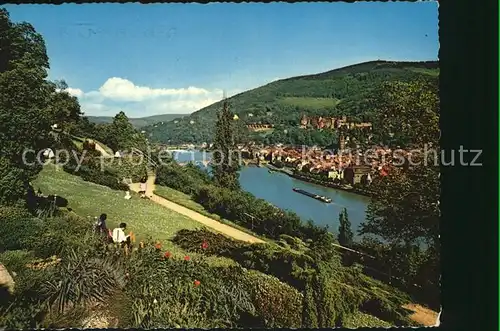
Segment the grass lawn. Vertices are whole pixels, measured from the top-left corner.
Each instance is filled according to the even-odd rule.
[[[258,235],[246,228],[238,225],[228,220],[221,218],[219,215],[208,212],[203,206],[196,202],[192,200],[190,196],[182,192],[176,190],[169,187],[157,185],[156,184],[154,193],[159,196],[171,201],[208,217],[235,228],[265,241],[270,242],[271,240],[262,236]]]
[[[137,242],[151,237],[162,242],[163,248],[178,256],[184,256],[186,252],[169,241],[179,229],[192,229],[202,227],[199,223],[189,218],[174,212],[149,200],[141,200],[137,194],[132,193],[132,199],[124,200],[124,192],[113,190],[107,187],[84,181],[80,178],[67,173],[62,168],[58,169],[53,165],[47,165],[34,182],[35,190],[40,189],[44,195],[53,194],[66,198],[69,202],[68,206],[77,214],[84,217],[93,217],[105,212],[108,216],[108,227],[113,228],[122,222],[127,223],[127,229],[134,232]],[[215,264],[229,264],[235,262],[229,259],[218,257],[210,257],[209,260]],[[197,255],[190,253],[193,258]]]

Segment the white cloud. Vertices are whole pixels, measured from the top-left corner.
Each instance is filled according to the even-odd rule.
[[[76,97],[80,97],[83,96],[84,92],[80,89],[71,88],[67,88],[66,91],[71,95]]]
[[[180,113],[191,113],[221,100],[223,94],[221,89],[214,89],[210,90],[192,86],[185,88],[153,88],[145,86],[139,86],[126,79],[117,77],[110,78],[97,90],[85,92],[77,88],[68,88],[67,92],[79,98],[82,109],[86,115],[113,116],[118,112],[122,110],[130,117],[143,117],[157,114]],[[231,95],[241,91],[232,91]]]
[[[125,101],[141,101],[152,98],[163,96],[202,96],[207,95],[211,92],[201,88],[192,87],[176,89],[167,89],[163,88],[157,89],[144,86],[138,86],[126,79],[115,77],[110,78],[100,87],[99,92],[105,97],[111,99]]]

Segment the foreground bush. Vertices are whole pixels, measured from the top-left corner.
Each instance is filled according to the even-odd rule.
[[[292,287],[279,281],[277,278],[259,272],[249,271],[249,281],[251,289],[252,297],[257,312],[264,320],[265,327],[274,328],[298,328],[302,327],[302,322],[303,296],[299,291]]]
[[[301,312],[303,327],[318,328],[327,328],[343,326],[352,314],[361,311],[399,326],[411,325],[407,312],[401,306],[409,301],[409,297],[397,290],[363,274],[360,266],[348,267],[342,266],[341,257],[331,246],[331,236],[320,237],[318,241],[310,244],[306,244],[298,238],[283,236],[280,245],[270,244],[244,244],[204,229],[199,230],[180,230],[172,240],[186,250],[204,253],[208,255],[220,255],[232,258],[245,268],[252,269],[274,276],[279,280],[292,286],[303,294],[303,303]]]
[[[32,216],[29,212],[22,208],[14,207],[0,206],[0,252],[7,250],[15,250],[24,249],[30,247],[34,238],[43,225],[42,221]]]
[[[213,268],[202,261],[178,260],[163,256],[150,248],[146,248],[137,253],[130,265],[129,273],[131,278],[125,290],[131,304],[128,310],[132,312],[129,323],[129,327],[151,328],[156,327],[210,328],[223,327],[233,327],[246,324],[242,322],[243,316],[255,316],[255,309],[251,301],[250,293],[246,290],[244,271],[240,268]]]

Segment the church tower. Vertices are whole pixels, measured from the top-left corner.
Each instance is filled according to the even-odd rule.
[[[339,135],[339,141],[338,146],[340,147],[338,147],[340,151],[341,151],[345,149],[345,138],[343,133],[341,132]]]

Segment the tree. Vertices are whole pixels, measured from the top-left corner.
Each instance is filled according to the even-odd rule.
[[[0,169],[2,178],[0,192],[0,203],[13,203],[22,199],[29,186],[29,182],[42,168],[36,161],[36,153],[42,149],[49,147],[53,140],[50,134],[50,125],[54,122],[53,111],[49,108],[51,97],[54,92],[54,86],[46,81],[47,71],[49,67],[45,44],[41,35],[37,33],[29,23],[11,23],[8,12],[4,9],[0,9],[0,151]],[[23,153],[29,150],[35,151],[35,153]]]
[[[113,151],[124,150],[138,149],[144,152],[146,149],[146,140],[144,136],[135,129],[124,112],[120,111],[114,118],[112,123],[108,124],[108,123],[96,125],[94,130],[96,138],[109,146]]]
[[[51,98],[49,104],[49,111],[51,111],[55,122],[62,129],[66,132],[70,132],[74,130],[78,122],[82,119],[81,115],[83,114],[80,108],[80,105],[77,98],[71,95],[67,92],[68,86],[66,82],[63,80],[61,81],[55,81],[51,87],[55,91],[51,94]]]
[[[439,125],[439,101],[438,80],[432,79],[420,79],[407,82],[392,82],[383,84],[381,88],[369,98],[368,103],[372,109],[376,109],[374,128],[375,134],[390,145],[405,147],[418,146],[422,147],[424,144],[437,143],[440,134]]]
[[[239,159],[237,159],[236,150],[234,142],[233,128],[233,115],[230,111],[227,101],[224,101],[222,110],[218,112],[216,125],[212,169],[215,182],[220,186],[231,189],[240,189],[238,169],[239,171]]]
[[[438,88],[436,84],[422,81],[386,85],[388,89],[380,91],[378,99],[381,103],[373,105],[381,118],[379,132],[385,137],[383,132],[393,132],[397,143],[421,148],[420,153],[412,152],[411,162],[406,162],[406,167],[390,166],[386,176],[375,176],[371,185],[373,196],[367,210],[366,221],[361,224],[360,234],[374,235],[384,240],[387,248],[387,258],[393,265],[397,265],[398,272],[407,284],[418,283],[427,289],[431,296],[437,297],[439,288],[439,220],[440,216],[439,205],[440,191],[438,155],[439,117]],[[425,154],[422,150],[426,143],[436,149],[436,153]],[[424,251],[415,255],[414,247],[425,247]],[[411,259],[410,256],[419,256]]]
[[[361,226],[361,233],[378,235],[384,239],[395,244],[415,244],[423,240],[429,245],[434,245],[438,242],[439,206],[439,198],[440,194],[439,175],[438,154],[428,153],[426,156],[423,150],[425,144],[429,144],[433,149],[438,149],[439,129],[439,114],[438,91],[436,85],[420,81],[387,85],[387,89],[381,91],[379,96],[380,106],[376,108],[380,115],[386,115],[381,123],[382,131],[389,132],[396,127],[401,128],[400,133],[395,134],[398,138],[407,142],[415,147],[420,147],[420,153],[414,152],[411,156],[411,165],[407,167],[400,167],[392,166],[387,177],[376,177],[371,185],[375,195],[368,207],[367,214],[367,221]]]
[[[351,230],[351,224],[348,218],[348,214],[346,209],[345,207],[339,215],[339,233],[338,238],[339,244],[346,247],[350,247],[352,245],[353,239],[353,233]]]

